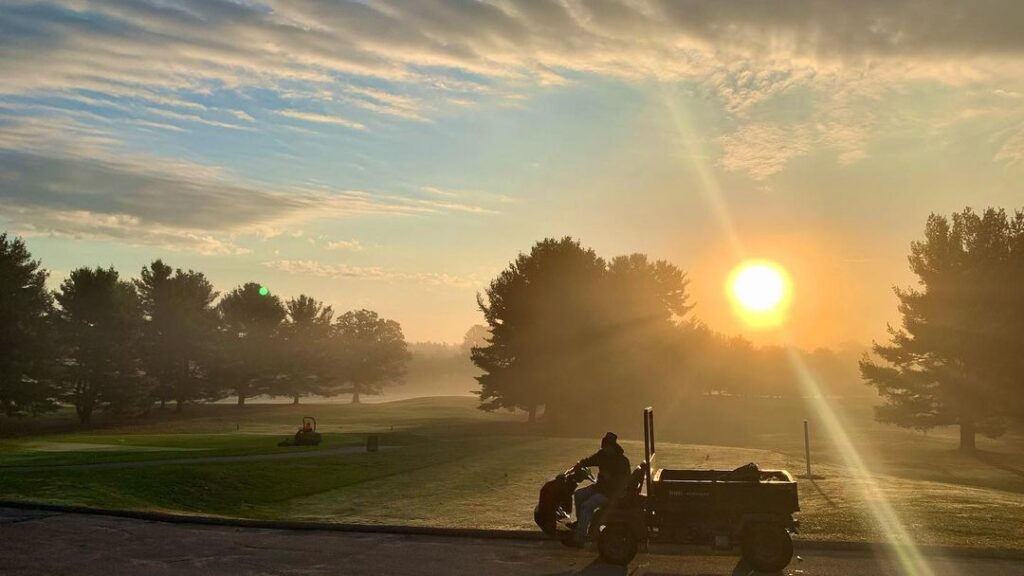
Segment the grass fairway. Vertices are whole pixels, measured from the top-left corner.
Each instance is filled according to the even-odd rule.
[[[480,413],[471,398],[429,398],[383,404],[299,406],[253,405],[240,410],[232,406],[201,406],[186,417],[156,417],[147,424],[88,433],[20,437],[0,441],[0,498],[249,517],[371,523],[532,529],[532,510],[540,483],[595,448],[597,440],[538,436],[517,415]],[[804,536],[815,539],[885,541],[868,512],[867,499],[886,498],[919,543],[1016,548],[1024,543],[1024,458],[1019,437],[985,443],[979,456],[960,455],[950,437],[941,434],[928,436],[882,427],[864,420],[849,430],[873,472],[878,493],[854,481],[823,439],[817,443],[815,472],[825,479],[800,484]],[[732,468],[747,462],[799,472],[804,468],[800,431],[793,434],[762,435],[747,448],[660,442],[658,451],[662,466]],[[315,414],[326,439],[320,447],[278,448],[276,442],[293,432],[303,414]],[[273,455],[326,450],[325,454],[293,459],[173,464],[176,458]],[[374,454],[336,449],[363,444],[367,433],[378,433],[387,449]],[[635,465],[641,457],[641,442],[627,440],[623,444]],[[74,465],[98,463],[114,467],[79,468]],[[162,460],[164,464],[139,466],[138,462]]]

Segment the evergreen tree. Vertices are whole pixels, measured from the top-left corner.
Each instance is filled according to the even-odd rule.
[[[150,392],[145,386],[138,360],[137,352],[141,323],[141,308],[137,293],[130,282],[120,280],[117,271],[112,268],[80,268],[71,272],[55,296],[59,305],[57,330],[63,344],[64,356],[61,378],[64,389],[64,398],[74,405],[81,423],[89,425],[96,409],[117,413],[125,413],[138,408],[146,402]]]
[[[45,286],[48,273],[31,256],[21,238],[10,238],[3,232],[0,236],[0,415],[19,416],[50,410],[56,407],[51,377],[55,352],[50,327],[52,308],[52,298]]]
[[[996,437],[1003,432],[1008,385],[1018,382],[1022,327],[1014,312],[1021,309],[1020,261],[1022,254],[1020,215],[1012,223],[1003,210],[988,209],[981,215],[967,209],[948,218],[932,214],[927,221],[924,240],[911,244],[910,268],[918,277],[921,289],[896,289],[902,321],[901,329],[890,328],[890,341],[872,348],[882,362],[866,359],[860,364],[864,378],[876,387],[886,403],[876,410],[879,420],[922,430],[944,425],[959,425],[961,450],[974,450],[976,432]]]
[[[139,293],[145,317],[141,350],[147,374],[157,382],[154,392],[161,403],[168,399],[176,401],[176,411],[180,412],[185,402],[198,400],[206,395],[211,351],[217,321],[216,312],[212,305],[217,295],[212,285],[201,272],[173,270],[159,259],[141,270],[141,278],[134,283]]]
[[[283,350],[286,354],[283,366],[284,371],[275,382],[273,394],[291,397],[294,404],[299,404],[300,397],[313,394],[323,394],[329,377],[328,350],[332,330],[333,308],[307,295],[301,295],[286,302],[287,320],[282,328]]]
[[[597,355],[592,344],[599,322],[599,292],[607,264],[592,251],[582,247],[578,241],[568,238],[546,239],[537,243],[528,254],[521,254],[493,280],[478,301],[491,333],[489,344],[472,349],[472,360],[484,373],[477,377],[480,387],[481,409],[491,411],[498,409],[523,409],[534,420],[539,408],[543,406],[548,417],[580,400],[583,391],[572,388],[582,384],[581,375],[585,374]]]

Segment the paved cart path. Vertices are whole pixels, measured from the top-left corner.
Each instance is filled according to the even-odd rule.
[[[149,576],[176,575],[410,575],[500,576],[525,575],[564,576],[746,576],[752,574],[733,557],[707,554],[703,550],[691,553],[643,553],[626,569],[597,562],[594,552],[563,549],[557,542],[311,531],[297,531],[174,524],[103,516],[0,508],[0,573],[6,576],[39,575],[109,576],[139,574]],[[902,576],[895,559],[866,552],[836,552],[816,550],[802,552],[802,561],[795,560],[782,574],[786,576]],[[937,557],[930,558],[934,576],[1024,576],[1024,561]]]

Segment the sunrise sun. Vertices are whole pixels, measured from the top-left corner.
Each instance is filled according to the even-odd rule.
[[[749,260],[741,263],[732,271],[727,282],[726,289],[736,314],[747,324],[755,328],[768,328],[780,325],[785,319],[785,314],[791,299],[792,289],[788,274],[782,267],[773,262],[765,260]]]

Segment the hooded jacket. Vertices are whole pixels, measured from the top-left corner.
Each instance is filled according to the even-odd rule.
[[[617,443],[612,443],[590,456],[580,461],[578,465],[590,467],[596,466],[600,469],[596,485],[598,491],[609,498],[616,496],[626,482],[630,474],[630,463],[623,450]]]

